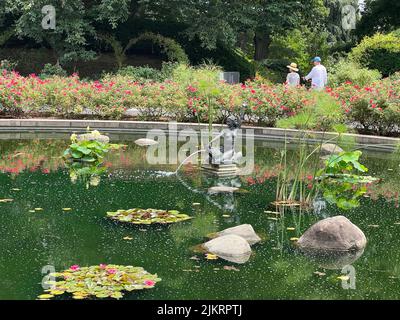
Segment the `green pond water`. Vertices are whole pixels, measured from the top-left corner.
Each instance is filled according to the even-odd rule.
[[[276,209],[270,204],[274,199],[276,182],[274,175],[281,145],[275,142],[257,142],[255,153],[256,170],[252,177],[240,177],[236,182],[245,192],[232,195],[207,195],[207,188],[218,183],[217,179],[204,176],[191,166],[186,166],[178,178],[162,173],[175,170],[176,166],[146,165],[146,149],[134,145],[134,139],[144,136],[112,135],[113,142],[118,139],[129,146],[125,151],[119,151],[107,157],[108,172],[101,176],[101,181],[92,181],[93,186],[79,179],[74,184],[60,157],[69,143],[68,134],[46,135],[0,133],[0,199],[14,199],[0,204],[0,299],[34,299],[43,292],[41,282],[44,276],[42,267],[53,266],[58,272],[73,265],[88,266],[102,263],[141,266],[151,273],[156,273],[163,280],[152,289],[132,292],[123,299],[400,299],[400,223],[400,211],[398,207],[399,175],[399,161],[389,153],[364,152],[362,161],[370,170],[369,174],[383,179],[381,183],[371,189],[367,197],[362,198],[360,207],[347,211],[340,210],[334,205],[323,205],[323,199],[316,204],[317,210],[305,212],[287,210],[281,219],[263,211]],[[352,264],[356,272],[356,288],[345,290],[337,277],[342,275],[341,269],[325,269],[323,264],[311,260],[299,252],[291,238],[298,237],[314,223],[324,218],[343,214],[363,230],[368,240],[368,244],[362,256]],[[207,234],[244,223],[251,224],[265,241],[252,247],[253,253],[249,261],[243,264],[236,264],[223,260],[206,260],[203,254],[192,252],[192,247],[205,241]],[[192,220],[168,226],[134,226],[113,222],[105,217],[106,212],[137,207],[144,208],[175,209],[193,216]],[[234,266],[236,270],[225,270],[226,266]],[[32,213],[35,208],[44,209]],[[256,180],[256,175],[265,177]]]

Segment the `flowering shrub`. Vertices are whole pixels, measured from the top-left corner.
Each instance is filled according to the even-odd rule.
[[[320,95],[303,87],[291,88],[284,85],[271,85],[257,81],[249,81],[244,84],[231,85],[217,80],[210,85],[200,76],[186,77],[181,81],[173,81],[137,83],[127,76],[118,75],[107,77],[100,81],[83,81],[76,75],[65,77],[54,76],[43,80],[35,75],[23,77],[17,73],[4,70],[0,76],[0,114],[17,117],[39,115],[50,115],[62,117],[80,117],[85,116],[109,119],[119,119],[125,117],[128,109],[135,108],[138,119],[145,120],[210,121],[220,123],[230,113],[243,116],[246,123],[275,126],[278,120],[287,119],[303,113],[303,109],[312,110],[320,106]],[[384,79],[364,87],[348,82],[334,88],[327,88],[325,94],[329,95],[339,103],[346,122],[356,126],[361,131],[386,135],[396,133],[400,125],[400,79],[393,77]],[[334,117],[342,120],[342,114],[336,114],[315,123],[314,129],[327,129]]]
[[[357,124],[361,132],[372,133],[376,133],[382,135],[388,135],[394,133],[400,127],[400,80],[391,81],[390,79],[384,79],[369,86],[361,87],[354,85],[350,82],[347,82],[341,86],[333,90],[329,89],[329,93],[340,101],[346,112],[348,121]]]

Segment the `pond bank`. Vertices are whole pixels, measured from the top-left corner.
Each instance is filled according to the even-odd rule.
[[[142,121],[91,120],[77,120],[32,118],[34,119],[0,119],[0,132],[28,131],[43,132],[60,132],[83,131],[88,127],[106,132],[130,132],[145,133],[150,130],[155,129],[164,130],[172,134],[182,130],[192,130],[196,131],[203,130],[208,130],[208,124]],[[284,140],[285,136],[292,140],[297,138],[301,131],[297,130],[264,127],[244,126],[241,128],[249,134],[254,133],[254,138],[258,140]],[[400,142],[400,138],[385,137],[355,134],[345,134],[346,136],[351,137],[360,145],[372,150],[393,151]],[[308,141],[315,142],[326,141],[337,135],[336,133],[313,131],[307,131]],[[213,125],[214,130],[220,130],[223,126],[219,125]]]

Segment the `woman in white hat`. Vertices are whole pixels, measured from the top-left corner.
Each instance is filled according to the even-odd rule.
[[[289,68],[290,72],[287,76],[286,83],[288,85],[291,87],[295,87],[299,85],[300,85],[300,77],[298,73],[297,73],[299,70],[296,63],[292,63],[286,67]]]

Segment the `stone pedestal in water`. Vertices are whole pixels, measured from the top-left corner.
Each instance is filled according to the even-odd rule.
[[[238,174],[238,167],[234,164],[205,164],[201,166],[201,168],[205,173],[213,175],[220,177],[227,177],[234,176]]]

